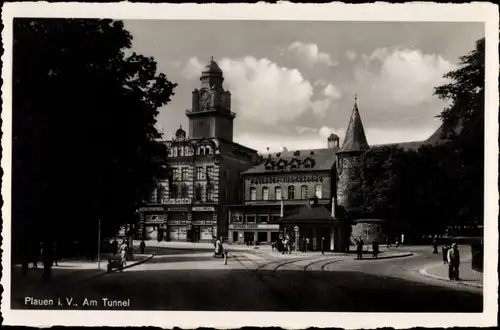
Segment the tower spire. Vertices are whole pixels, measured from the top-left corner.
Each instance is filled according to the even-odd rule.
[[[355,94],[353,110],[351,116],[348,127],[346,133],[345,138],[340,151],[342,152],[357,151],[361,151],[369,148],[364,129],[360,115],[357,102],[357,94]]]

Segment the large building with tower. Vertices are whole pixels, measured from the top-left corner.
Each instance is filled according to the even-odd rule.
[[[149,201],[140,210],[140,233],[147,239],[157,239],[159,234],[163,240],[182,241],[211,241],[216,236],[228,236],[228,210],[226,205],[235,204],[240,200],[240,173],[259,163],[259,157],[256,151],[233,142],[233,122],[236,116],[231,110],[231,93],[223,88],[223,73],[213,58],[201,73],[200,86],[192,92],[192,107],[185,112],[189,120],[188,133],[181,127],[177,130],[173,139],[165,142],[168,148],[168,164],[173,173],[170,179],[159,183],[153,188]]]

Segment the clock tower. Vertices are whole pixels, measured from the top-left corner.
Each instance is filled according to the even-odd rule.
[[[233,121],[236,115],[235,113],[231,112],[231,93],[223,88],[223,72],[212,58],[203,70],[200,79],[201,83],[199,89],[195,89],[192,93],[192,109],[185,111],[189,119],[189,137],[193,139],[217,137],[225,140],[231,142],[233,141]]]

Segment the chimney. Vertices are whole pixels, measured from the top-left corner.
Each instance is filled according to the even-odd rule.
[[[298,151],[295,151],[293,155],[296,156],[300,156],[300,151],[296,150]]]
[[[339,146],[339,137],[336,135],[332,133],[327,139],[327,147],[330,148],[338,148]]]

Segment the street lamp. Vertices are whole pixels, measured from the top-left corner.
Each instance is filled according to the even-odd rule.
[[[100,270],[100,256],[101,238],[101,222],[99,217],[98,219],[98,253],[98,270]]]

